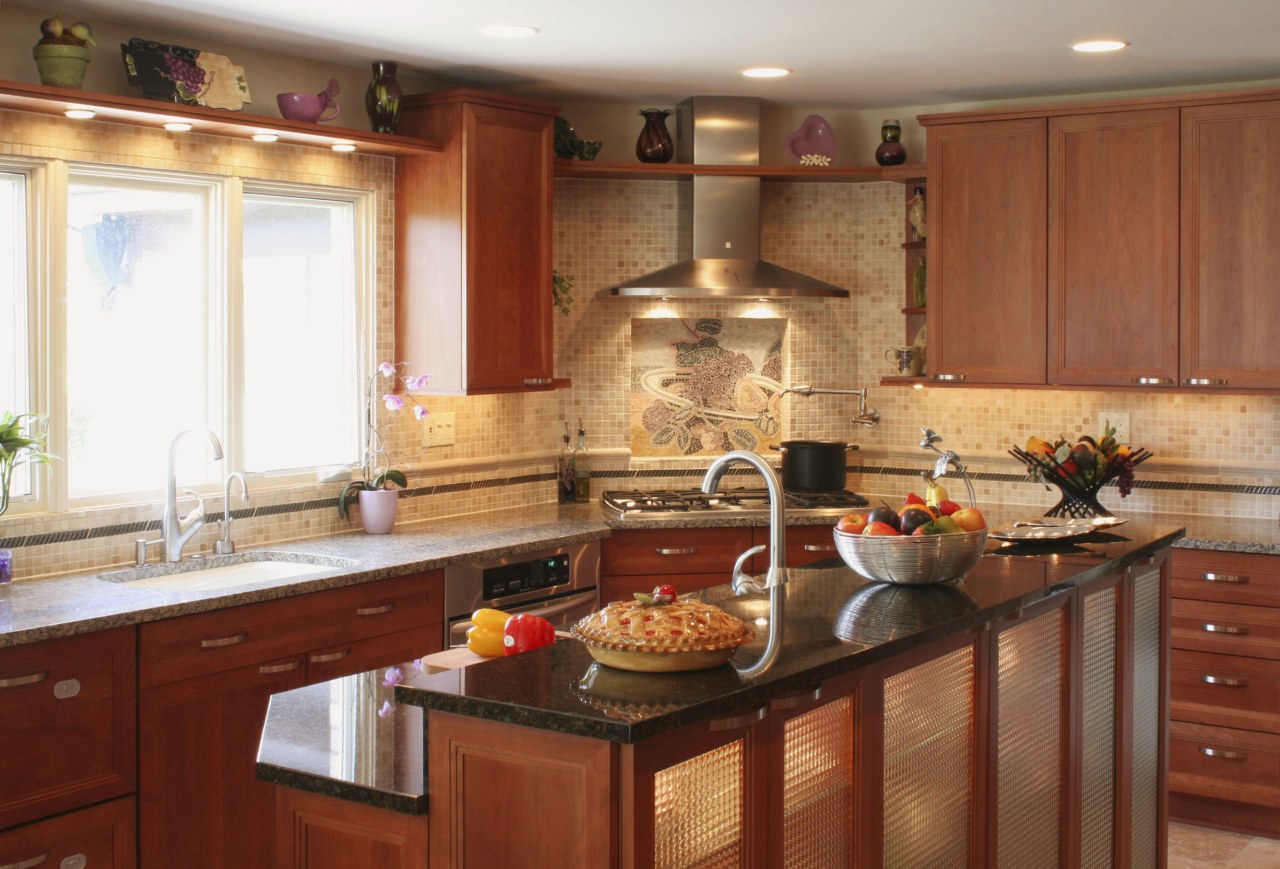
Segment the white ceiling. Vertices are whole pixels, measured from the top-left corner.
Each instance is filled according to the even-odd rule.
[[[559,101],[615,100],[672,104],[692,94],[752,95],[786,105],[851,109],[927,105],[1200,84],[1215,85],[1280,78],[1280,0],[779,0],[305,0],[81,0],[76,8],[124,24],[157,25],[198,38],[361,66],[375,59],[398,60],[406,68],[461,81]],[[527,23],[541,28],[540,35],[523,41],[496,40],[478,34],[477,27],[495,23]],[[1119,54],[1086,56],[1068,50],[1071,42],[1100,37],[1122,38],[1132,46]],[[739,71],[754,65],[784,66],[796,72],[782,80],[746,80]]]

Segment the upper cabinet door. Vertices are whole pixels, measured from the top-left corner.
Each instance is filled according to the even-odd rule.
[[[1045,118],[930,126],[928,132],[930,195],[928,202],[928,262],[929,266],[928,363],[931,378],[983,383],[1045,383],[1046,160],[1046,122]]]
[[[1177,108],[1054,117],[1049,120],[1049,165],[1048,382],[1054,384],[1101,385],[1174,385],[1178,374],[1178,112]]]
[[[1182,199],[1181,288],[1182,318],[1181,375],[1183,385],[1280,389],[1280,292],[1275,291],[1280,268],[1280,108],[1280,101],[1187,107],[1182,110]]]

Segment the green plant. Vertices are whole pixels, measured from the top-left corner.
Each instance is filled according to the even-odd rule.
[[[562,275],[557,271],[553,270],[552,277],[553,301],[553,307],[558,308],[562,315],[568,316],[573,300],[572,291],[574,279],[573,275]]]
[[[361,465],[361,476],[347,483],[341,491],[336,504],[338,515],[345,520],[349,518],[348,502],[352,494],[360,491],[392,487],[407,488],[407,479],[402,471],[380,464],[380,460],[390,463],[386,447],[386,431],[390,424],[389,418],[379,419],[376,404],[380,401],[391,414],[412,404],[415,418],[423,422],[430,412],[407,391],[408,402],[393,392],[379,395],[380,390],[375,388],[379,377],[396,380],[404,384],[407,390],[421,390],[426,388],[430,374],[411,376],[399,374],[399,369],[408,364],[404,362],[394,363],[382,362],[375,373],[371,375],[363,397],[366,436]]]
[[[46,435],[34,435],[27,426],[24,434],[24,420],[38,420],[38,415],[29,413],[16,415],[6,410],[0,418],[0,516],[6,511],[9,504],[10,488],[13,472],[16,468],[25,464],[40,464],[47,463],[55,457],[43,451]]]

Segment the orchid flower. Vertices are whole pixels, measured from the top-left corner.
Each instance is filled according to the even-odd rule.
[[[415,405],[413,412],[416,419],[420,421],[424,420],[429,415],[429,411],[424,407],[420,405]]]
[[[385,394],[381,397],[388,410],[394,411],[402,409],[406,403],[398,396],[394,394]]]
[[[384,675],[383,684],[388,687],[393,687],[401,683],[404,679],[404,674],[400,667],[396,666],[392,666],[385,671]]]
[[[389,378],[395,376],[395,366],[388,362],[384,361],[377,367],[382,376]]]
[[[381,707],[377,712],[378,717],[386,719],[391,716],[395,710],[394,706],[389,699],[384,701]]]
[[[428,387],[431,374],[427,373],[403,378],[404,382],[409,390],[414,391],[422,391]]]

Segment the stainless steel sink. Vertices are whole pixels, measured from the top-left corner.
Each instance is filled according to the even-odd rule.
[[[160,564],[119,570],[98,574],[101,580],[126,584],[130,587],[172,591],[216,591],[259,583],[276,581],[310,575],[323,575],[341,568],[349,569],[360,566],[357,560],[341,557],[262,550],[185,561],[177,564]]]

